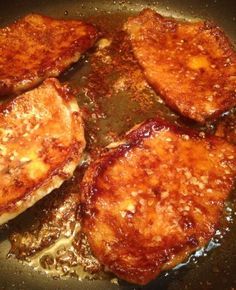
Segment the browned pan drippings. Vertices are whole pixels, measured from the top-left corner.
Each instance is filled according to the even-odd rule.
[[[235,144],[235,126],[231,124],[235,121],[235,112],[233,111],[214,124],[209,123],[203,127],[182,118],[168,108],[147,83],[139,66],[132,53],[131,46],[125,33],[121,31],[122,25],[130,13],[95,16],[85,20],[98,26],[103,33],[103,36],[95,48],[90,51],[81,61],[60,77],[61,81],[69,82],[77,91],[78,102],[84,114],[87,145],[87,151],[81,166],[77,171],[72,179],[20,217],[10,223],[11,259],[15,257],[36,269],[53,276],[66,276],[68,280],[72,275],[81,278],[96,278],[115,281],[112,275],[104,274],[103,268],[91,254],[85,238],[80,233],[80,225],[76,222],[79,203],[79,185],[88,161],[97,157],[102,149],[111,142],[118,142],[121,135],[138,123],[157,115],[165,118],[172,122],[183,126],[194,127],[200,131],[221,136]],[[181,270],[175,270],[159,278],[155,283],[161,290],[163,285],[176,285],[182,289],[195,289],[191,283],[198,288],[200,284],[196,277],[202,281],[202,285],[212,289],[207,283],[214,283],[214,278],[219,271],[225,276],[232,271],[226,267],[221,266],[221,261],[225,256],[230,245],[236,239],[235,224],[235,194],[227,204],[222,224],[215,236],[206,249],[197,252]],[[229,259],[229,264],[231,268],[236,264]],[[211,269],[209,275],[209,280],[206,274],[206,269]],[[109,288],[110,282],[103,287]],[[209,251],[212,247],[217,249]],[[131,285],[128,289],[133,289]]]

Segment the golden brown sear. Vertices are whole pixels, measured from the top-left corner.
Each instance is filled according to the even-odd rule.
[[[125,25],[125,29],[129,34],[133,49],[135,55],[143,69],[147,79],[156,91],[160,93],[167,105],[187,117],[202,123],[209,119],[217,117],[220,114],[236,105],[236,54],[229,40],[221,29],[209,21],[189,22],[180,22],[173,19],[163,17],[157,13],[149,9],[145,9],[137,16],[130,18]]]
[[[156,277],[160,272],[176,265],[182,261],[192,252],[206,244],[214,234],[222,211],[224,202],[232,188],[236,166],[236,148],[222,139],[214,136],[207,136],[192,130],[178,127],[160,119],[153,119],[142,124],[131,131],[120,145],[112,144],[96,162],[92,163],[85,174],[82,187],[82,207],[83,229],[87,236],[93,253],[108,269],[119,277],[133,283],[145,284]]]
[[[96,30],[92,25],[76,20],[58,20],[48,17],[36,14],[30,14],[11,25],[0,30],[0,95],[5,95],[13,93],[18,93],[33,87],[48,77],[57,76],[71,64],[78,61],[82,53],[92,46],[96,40],[98,35]]]
[[[83,125],[79,108],[75,98],[66,86],[61,86],[59,82],[55,79],[48,79],[38,88],[19,96],[14,100],[3,106],[0,110],[0,176],[1,180],[0,187],[0,224],[2,224],[18,215],[54,189],[60,186],[64,180],[68,179],[73,173],[80,160],[85,144]]]

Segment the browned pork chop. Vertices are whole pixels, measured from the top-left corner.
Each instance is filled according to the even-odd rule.
[[[83,180],[82,203],[83,230],[87,236],[93,253],[103,265],[119,277],[133,283],[145,284],[156,277],[161,271],[174,266],[182,261],[192,252],[205,245],[214,234],[226,199],[233,185],[233,181],[236,169],[236,151],[234,146],[229,144],[220,138],[212,136],[203,136],[194,131],[177,127],[159,119],[155,119],[144,123],[127,134],[124,142],[116,147],[107,151],[95,162],[90,165]]]
[[[82,152],[85,146],[84,133],[80,110],[74,97],[66,86],[61,86],[59,82],[55,79],[48,79],[39,87],[18,97],[0,109],[0,176],[1,180],[0,187],[0,225],[19,214],[32,205],[55,188],[59,187],[63,181],[69,178],[73,173],[80,160]]]
[[[11,25],[0,30],[0,95],[5,95],[13,93],[18,93],[33,87],[48,77],[57,76],[71,64],[78,61],[82,53],[93,45],[98,35],[96,30],[92,25],[76,20],[58,20],[45,16],[34,14],[30,14]]]
[[[135,56],[144,70],[145,75],[147,79],[154,88],[163,98],[168,105],[179,112],[183,115],[199,122],[204,122],[209,119],[217,117],[220,114],[236,105],[236,54],[229,40],[221,29],[208,21],[200,21],[195,23],[187,22],[180,22],[173,19],[163,17],[150,9],[146,9],[137,16],[130,18],[125,25],[125,29],[129,34]]]

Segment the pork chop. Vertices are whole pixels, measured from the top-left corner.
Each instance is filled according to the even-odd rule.
[[[182,261],[192,252],[205,245],[214,234],[218,225],[224,202],[227,198],[232,187],[236,168],[236,148],[222,139],[214,136],[205,136],[192,130],[178,127],[160,119],[153,119],[142,124],[130,131],[121,145],[112,144],[110,149],[102,154],[100,159],[91,164],[84,176],[82,187],[82,208],[83,230],[87,236],[93,253],[98,260],[119,277],[133,283],[145,284],[156,277],[160,272],[176,265]]]
[[[6,95],[14,93],[18,93],[31,88],[39,83],[48,77],[57,76],[69,66],[73,63],[78,61],[82,53],[83,53],[94,44],[98,36],[96,29],[92,25],[76,20],[58,20],[48,17],[36,14],[30,14],[7,27],[0,29],[0,95]]]
[[[74,97],[66,86],[61,86],[59,82],[55,79],[48,79],[38,88],[19,96],[14,100],[1,107],[0,112],[0,176],[1,180],[0,187],[0,224],[4,223],[18,215],[44,196],[51,192],[55,188],[59,187],[63,182],[71,176],[79,162],[85,145],[84,133],[80,110]]]
[[[145,9],[137,16],[130,18],[125,25],[125,29],[129,34],[135,56],[142,67],[146,77],[157,93],[160,93],[167,105],[187,117],[203,123],[209,119],[213,119],[236,105],[236,54],[231,43],[222,30],[214,24],[208,21],[190,22],[182,22],[172,19],[163,17],[157,13],[149,9]]]

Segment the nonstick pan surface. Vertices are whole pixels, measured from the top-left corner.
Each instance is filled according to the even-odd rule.
[[[142,287],[129,284],[121,281],[118,285],[106,280],[84,280],[80,281],[76,278],[68,277],[61,279],[56,279],[51,277],[42,272],[37,271],[28,265],[24,264],[13,258],[6,258],[8,252],[10,248],[10,244],[8,240],[8,235],[11,229],[7,226],[0,230],[0,289],[29,289],[33,290],[46,289],[79,289],[83,290],[98,289],[152,289],[169,290],[180,289],[178,290],[188,289],[192,290],[197,289],[232,290],[236,289],[236,221],[234,209],[234,204],[229,208],[230,214],[229,221],[225,230],[223,240],[220,232],[213,243],[202,253],[199,252],[191,258],[191,261],[184,266],[161,275],[154,281],[147,285]],[[29,13],[34,12],[59,18],[84,18],[99,23],[106,18],[106,23],[114,28],[120,25],[128,16],[141,10],[146,7],[154,8],[163,15],[176,17],[184,19],[193,19],[197,18],[213,20],[223,28],[232,41],[236,41],[236,2],[233,0],[229,1],[217,0],[205,1],[201,0],[151,1],[138,0],[128,1],[90,1],[70,0],[49,1],[23,0],[21,1],[14,0],[10,1],[0,1],[0,24],[3,26]],[[79,84],[82,75],[86,73],[86,69],[82,70],[83,65],[87,60],[81,60],[79,64],[75,65],[71,72],[62,76],[61,80],[70,82],[75,86]],[[123,122],[117,122],[117,133],[122,133],[129,128],[125,126]],[[125,107],[125,99],[123,103],[117,103],[117,113]],[[30,215],[25,214],[23,218],[29,220],[26,222],[30,223]],[[142,120],[134,116],[133,124]],[[155,111],[143,116],[145,118],[152,116]],[[21,223],[21,216],[16,219],[16,223]],[[116,122],[117,120],[111,118],[111,122]]]

